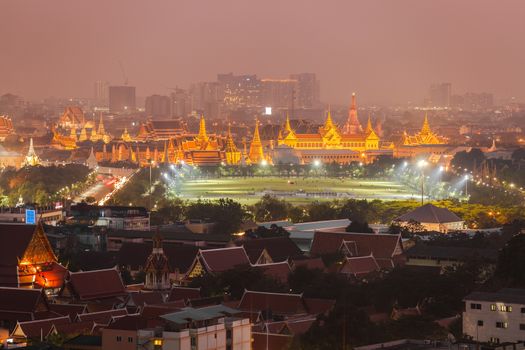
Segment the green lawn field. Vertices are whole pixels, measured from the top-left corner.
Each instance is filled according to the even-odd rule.
[[[397,200],[417,198],[418,194],[400,183],[389,181],[355,179],[309,178],[305,179],[301,178],[256,177],[245,178],[237,177],[233,178],[224,178],[196,180],[184,180],[176,187],[179,198],[191,200],[206,199],[230,198],[245,204],[252,204],[260,199],[265,194],[269,193],[293,203],[306,203],[312,201],[353,198],[368,199]]]

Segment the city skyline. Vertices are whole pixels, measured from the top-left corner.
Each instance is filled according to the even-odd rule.
[[[109,3],[73,3],[58,1],[51,4],[3,2],[0,8],[5,15],[0,27],[0,39],[7,54],[3,56],[4,63],[0,68],[0,93],[12,92],[33,100],[48,97],[93,97],[93,82],[101,80],[119,86],[129,79],[129,85],[137,87],[137,96],[168,93],[170,88],[177,86],[185,88],[194,82],[215,80],[218,73],[255,74],[261,78],[283,78],[294,73],[315,72],[321,82],[321,101],[348,105],[352,91],[358,91],[362,103],[370,104],[419,103],[428,96],[428,88],[432,83],[451,82],[455,93],[472,92],[492,92],[499,98],[515,96],[519,101],[525,98],[521,83],[524,74],[519,70],[525,52],[517,43],[525,29],[521,19],[525,10],[525,5],[517,1],[492,2],[484,1],[429,1],[424,3],[412,1],[335,2],[329,6],[308,2],[291,1],[284,4],[273,2],[250,4],[233,0],[226,3],[175,4],[159,0],[156,7],[136,2],[113,1]]]

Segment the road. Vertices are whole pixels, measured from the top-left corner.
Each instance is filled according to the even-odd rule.
[[[88,197],[94,197],[97,203],[102,199],[109,193],[114,189],[115,180],[112,176],[99,175],[95,184],[90,187],[79,196],[75,197],[74,202],[79,203],[86,199]]]

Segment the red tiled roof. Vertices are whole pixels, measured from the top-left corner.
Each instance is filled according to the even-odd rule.
[[[90,313],[86,313],[77,315],[77,320],[80,322],[93,321],[97,323],[104,324],[109,324],[113,317],[120,316],[124,316],[128,314],[126,309],[117,309],[113,310],[105,311]]]
[[[138,292],[133,292],[129,294],[130,296],[130,301],[134,306],[138,306],[141,307],[145,305],[152,304],[160,304],[164,302],[163,298],[162,293],[158,292],[147,292],[142,291]]]
[[[308,313],[302,299],[302,294],[296,294],[274,293],[251,291],[245,291],[239,303],[238,308],[243,311],[263,311],[263,317],[266,311],[269,311],[273,314],[285,315],[302,314]]]
[[[242,245],[250,258],[252,263],[256,263],[264,248],[268,253],[274,262],[278,262],[283,261],[289,258],[293,258],[302,255],[302,252],[298,246],[288,237],[272,237],[270,238],[263,238],[244,240],[236,242],[237,245]]]
[[[292,272],[287,260],[283,262],[273,263],[267,264],[253,265],[253,268],[261,270],[265,275],[274,279],[284,284],[287,284],[289,274]]]
[[[77,322],[59,324],[55,324],[55,328],[59,334],[66,335],[66,336],[70,335],[85,334],[92,334],[93,329],[95,324],[94,322],[90,320],[91,321]]]
[[[0,312],[12,312],[33,313],[39,311],[47,311],[48,309],[47,300],[44,293],[41,289],[34,289],[16,288],[0,287]]]
[[[86,311],[86,307],[85,305],[77,304],[56,304],[52,303],[48,305],[50,310],[51,311],[63,316],[68,316],[73,320],[79,314],[85,313]]]
[[[304,318],[292,320],[288,320],[287,319],[286,324],[292,335],[297,336],[295,335],[300,335],[306,333],[311,327],[316,320],[316,318],[310,317],[308,318]]]
[[[308,298],[304,298],[304,302],[306,306],[308,313],[314,315],[318,315],[326,313],[332,309],[335,305],[335,300],[331,299]]]
[[[133,270],[139,270],[141,267],[144,268],[146,262],[152,250],[152,243],[133,243],[125,242],[119,251],[117,257],[119,266],[129,266]],[[186,245],[163,243],[163,249],[165,254],[168,258],[170,268],[173,270],[177,270],[184,274],[190,267],[198,253],[199,248],[193,245]]]
[[[22,257],[30,242],[36,229],[37,225],[13,224],[0,224],[0,266],[18,266],[18,259]]]
[[[253,342],[252,345],[252,350],[264,350],[268,349],[275,350],[288,350],[294,336],[289,335],[277,334],[257,333],[253,332],[252,335]]]
[[[341,273],[350,274],[359,277],[364,276],[375,271],[379,271],[380,267],[377,262],[373,255],[368,256],[354,257],[346,257],[346,258],[340,271]]]
[[[127,315],[116,320],[109,325],[106,329],[125,330],[130,330],[134,331],[145,328],[149,325],[148,324],[147,319],[139,315]]]
[[[311,254],[316,255],[320,255],[338,252],[344,240],[345,241],[352,241],[356,242],[358,254],[362,256],[372,253],[377,260],[382,259],[390,259],[394,256],[402,253],[401,240],[400,235],[382,234],[353,233],[345,232],[320,231],[315,231],[311,249]]]
[[[81,300],[90,300],[102,298],[106,298],[126,295],[125,288],[119,273],[116,269],[108,269],[104,270],[100,270],[70,273],[67,284],[68,283],[76,297]]]
[[[175,312],[180,310],[187,306],[182,302],[176,302],[172,303],[168,303],[157,305],[145,305],[141,312],[142,317],[149,319],[154,319],[159,317],[159,316]]]
[[[12,265],[10,266],[0,266],[0,286],[17,288],[18,286],[19,288],[18,271],[18,266],[16,265]]]
[[[305,267],[308,269],[314,269],[325,270],[325,266],[321,258],[317,257],[319,258],[296,259],[293,260],[293,265],[295,268],[300,267]]]
[[[41,336],[45,337],[52,331],[53,325],[60,324],[67,324],[71,323],[69,316],[65,316],[61,317],[34,321],[20,322],[18,323],[13,332],[14,335],[18,335],[22,333],[28,338],[40,338]]]
[[[223,272],[238,266],[246,265],[250,265],[250,261],[243,247],[230,247],[228,248],[222,248],[206,250],[200,250],[199,253],[202,260],[208,272]]]
[[[192,299],[200,299],[201,295],[200,288],[178,287],[173,287],[171,290],[169,295],[167,301],[175,301],[182,300],[186,301]]]

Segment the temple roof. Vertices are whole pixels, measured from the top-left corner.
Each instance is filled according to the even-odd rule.
[[[395,221],[409,221],[413,220],[420,223],[438,223],[438,224],[454,222],[462,222],[463,220],[455,214],[446,208],[441,208],[434,205],[430,203],[428,203],[413,210],[405,214],[398,217]]]

